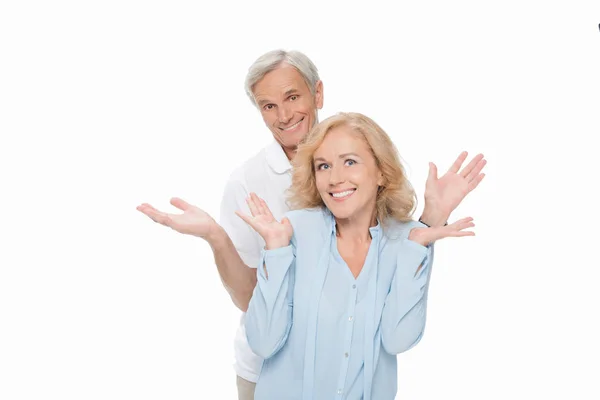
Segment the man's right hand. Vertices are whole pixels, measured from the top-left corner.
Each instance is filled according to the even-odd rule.
[[[181,233],[200,237],[206,240],[216,231],[218,230],[219,226],[213,218],[201,209],[188,203],[181,199],[177,198],[172,198],[170,203],[177,208],[183,211],[183,214],[171,214],[160,211],[156,209],[152,206],[146,203],[140,205],[136,209],[149,217],[154,221]]]

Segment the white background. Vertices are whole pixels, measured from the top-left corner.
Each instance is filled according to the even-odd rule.
[[[382,2],[217,2],[115,1],[4,1],[0,7],[0,211],[0,399],[236,399],[232,343],[239,315],[221,285],[208,244],[156,224],[134,209],[142,201],[174,213],[168,201],[177,195],[217,215],[224,183],[232,170],[272,139],[242,88],[247,68],[261,53],[277,48],[302,50],[317,64],[326,90],[321,119],[340,111],[359,111],[373,118],[394,138],[421,201],[429,160],[445,170],[461,150],[484,153],[489,162],[483,183],[463,203],[452,217],[474,216],[477,237],[438,242],[425,337],[417,347],[399,357],[399,395],[400,399],[597,399],[600,351],[598,247],[597,140],[600,133],[600,4],[596,1],[426,1],[394,3],[394,11]]]

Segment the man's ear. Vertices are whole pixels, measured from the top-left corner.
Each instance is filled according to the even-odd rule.
[[[315,85],[315,104],[317,109],[322,109],[324,101],[323,83],[320,79]]]

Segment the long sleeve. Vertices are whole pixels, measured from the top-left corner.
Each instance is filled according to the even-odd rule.
[[[277,353],[286,342],[292,323],[295,257],[292,244],[288,246],[272,250],[262,250],[261,255],[261,262],[257,269],[257,283],[250,301],[245,320],[246,332],[248,342],[253,352],[266,360]],[[266,267],[267,275],[264,270],[263,263]]]
[[[408,350],[416,345],[420,340],[424,331],[426,319],[427,294],[433,259],[433,245],[426,247],[404,238],[398,251],[396,270],[383,309],[381,325],[382,343],[385,351],[391,354],[398,354]]]

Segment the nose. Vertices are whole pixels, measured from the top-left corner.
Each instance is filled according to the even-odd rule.
[[[293,114],[292,110],[289,106],[284,104],[280,107],[278,107],[278,119],[281,124],[285,124],[289,123],[292,118]]]
[[[332,166],[330,169],[329,182],[330,186],[335,186],[344,182],[343,172],[343,168],[336,166]]]

